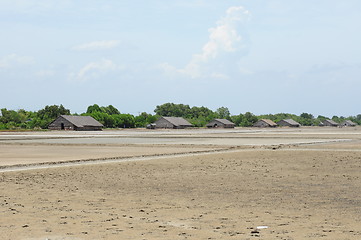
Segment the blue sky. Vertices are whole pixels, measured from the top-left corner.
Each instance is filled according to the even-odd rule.
[[[117,1],[83,0],[0,0],[0,90],[0,108],[38,110],[47,105],[62,104],[73,112],[82,113],[91,104],[107,105],[112,104],[122,112],[136,114],[145,111],[153,114],[154,106],[169,102],[188,104],[192,106],[205,106],[214,110],[222,106],[228,107],[233,115],[250,111],[256,114],[278,113],[283,112],[298,114],[305,112],[329,116],[337,115],[344,116],[356,115],[361,113],[357,103],[361,87],[361,0],[338,1],[332,0],[237,0],[220,1],[216,0],[148,0]]]

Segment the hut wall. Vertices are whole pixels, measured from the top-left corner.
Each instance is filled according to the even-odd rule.
[[[102,129],[102,127],[94,126],[85,126],[83,127],[75,127],[75,129],[73,130],[80,131],[101,131]]]
[[[325,126],[337,127],[337,124],[333,124],[327,121],[324,121],[323,124]]]
[[[265,122],[260,120],[261,121],[256,122],[254,125],[254,127],[276,127],[274,126],[270,126],[269,124]]]
[[[276,123],[281,126],[286,126],[290,127],[292,125],[287,122],[283,120],[280,121]]]
[[[214,120],[210,122],[207,124],[207,127],[211,128],[220,127],[224,127],[224,124],[220,122]]]
[[[62,117],[59,117],[53,122],[49,125],[48,129],[53,130],[76,130],[76,128],[73,124]],[[63,129],[62,127],[63,125]]]
[[[254,126],[257,127],[266,127],[270,126],[266,123],[262,121],[259,121],[255,123]]]
[[[157,129],[158,128],[177,128],[174,125],[165,119],[163,118],[158,119],[155,123],[154,121],[154,123]]]
[[[294,127],[300,127],[300,125],[296,124],[298,125],[294,124],[292,124],[286,121],[282,120],[276,123],[281,126]]]
[[[353,127],[357,125],[354,123],[348,122],[346,121],[342,123],[339,125],[346,127]]]
[[[214,120],[213,120],[207,124],[207,127],[210,128],[216,128],[214,127],[221,128],[234,128],[234,124],[225,124],[221,122]]]

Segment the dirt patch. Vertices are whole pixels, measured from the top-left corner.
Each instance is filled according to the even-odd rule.
[[[360,219],[361,207],[360,181],[359,173],[361,158],[361,152],[314,152],[279,150],[259,150],[150,161],[63,168],[0,174],[1,203],[0,226],[4,239],[198,239],[317,239],[321,237],[328,239],[360,239],[361,235]],[[269,226],[258,230],[257,226]]]
[[[2,239],[242,239],[361,239],[361,179],[360,175],[361,163],[361,155],[360,146],[356,139],[350,142],[312,145],[280,145],[241,149],[236,151],[193,156],[172,157],[147,161],[100,164],[14,172],[0,173],[0,226]],[[75,148],[69,152],[69,157],[79,156],[83,154],[104,156],[118,147],[117,154],[136,154],[143,150],[147,153],[174,151],[187,152],[200,146],[175,147],[153,146],[105,146],[41,145],[47,153],[55,152],[50,158],[65,159],[64,150],[70,146]],[[18,151],[26,158],[28,152],[34,154],[41,151],[31,150],[34,145],[24,145],[30,149]],[[19,146],[2,144],[3,148]],[[209,145],[205,150],[213,150]]]
[[[205,151],[211,150],[210,148],[194,147],[185,147],[179,146],[175,147],[149,146],[131,146],[127,145],[123,146],[91,145],[46,145],[32,144],[28,145],[12,144],[0,144],[0,167],[18,165],[26,165],[46,163],[71,162],[74,161],[95,160],[123,158],[139,156],[146,156],[183,153]]]

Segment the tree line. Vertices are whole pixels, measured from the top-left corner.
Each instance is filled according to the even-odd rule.
[[[42,109],[38,111],[27,111],[23,109],[17,110],[9,110],[5,108],[1,108],[0,121],[0,130],[34,129],[36,130],[47,129],[48,125],[60,115],[74,115],[91,116],[103,124],[107,128],[131,128],[144,127],[149,124],[155,122],[159,117],[163,116],[182,117],[186,119],[196,127],[204,127],[207,123],[216,118],[227,119],[233,122],[238,126],[243,127],[250,127],[260,119],[270,119],[277,122],[283,119],[292,119],[305,126],[318,126],[322,120],[331,119],[336,122],[339,123],[345,120],[350,120],[361,126],[361,115],[347,117],[339,116],[328,117],[319,115],[316,117],[309,113],[303,113],[299,115],[283,113],[260,115],[255,115],[251,112],[241,113],[237,115],[232,115],[227,107],[221,107],[214,111],[204,106],[200,107],[195,106],[191,107],[184,104],[166,103],[155,107],[154,114],[143,112],[136,116],[131,114],[121,113],[118,109],[111,105],[107,106],[100,106],[96,104],[88,106],[86,113],[76,114],[71,114],[70,110],[61,105],[54,105],[46,106]]]

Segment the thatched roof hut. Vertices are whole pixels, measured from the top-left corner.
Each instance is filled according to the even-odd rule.
[[[292,119],[286,119],[282,120],[278,122],[277,121],[277,125],[282,126],[295,127],[299,127],[301,126],[300,123],[299,123]]]
[[[258,121],[252,126],[257,127],[276,127],[277,125],[276,123],[269,119],[262,119]]]
[[[322,121],[320,125],[322,126],[326,126],[337,127],[338,125],[339,124],[334,121],[329,119],[325,119],[327,120]]]
[[[213,120],[207,124],[206,123],[206,127],[211,128],[234,128],[235,126],[236,125],[232,122],[226,119],[215,119]]]
[[[66,130],[87,131],[93,131],[102,130],[103,124],[100,123],[92,117],[90,116],[78,116],[64,115],[59,116],[59,117],[49,124],[48,128],[51,130]]]
[[[181,129],[189,127],[193,127],[193,125],[183,118],[181,117],[162,117],[160,118],[154,122],[155,126],[155,128],[168,128],[177,129]]]
[[[346,120],[344,121],[341,123],[340,122],[340,126],[347,126],[345,127],[349,126],[352,127],[358,125],[350,120]]]

